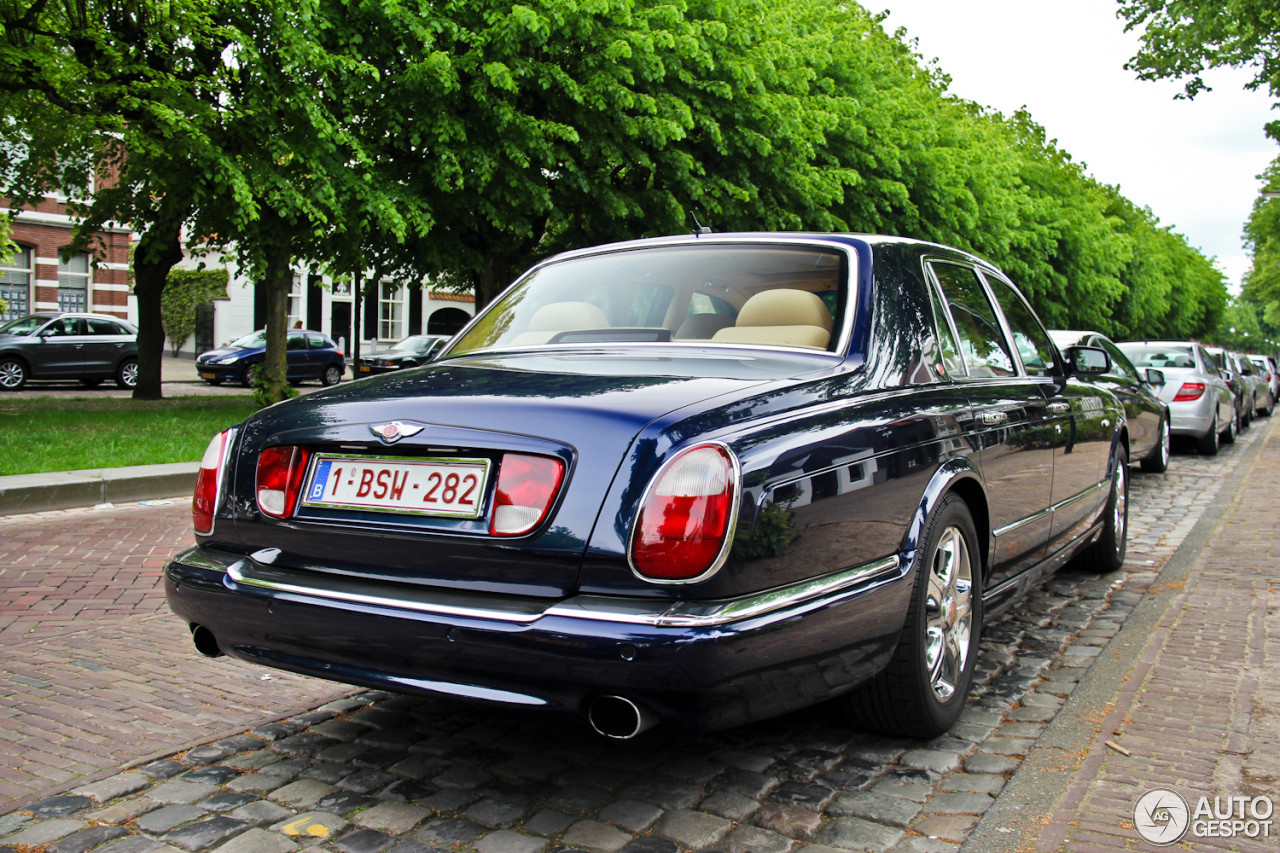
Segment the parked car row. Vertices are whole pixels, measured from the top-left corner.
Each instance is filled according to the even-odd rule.
[[[177,556],[165,570],[169,606],[189,625],[196,650],[353,684],[580,717],[606,737],[630,738],[658,721],[697,730],[734,726],[831,699],[861,725],[907,736],[934,737],[957,722],[969,692],[982,626],[1067,562],[1098,573],[1119,569],[1127,549],[1130,461],[1156,472],[1168,465],[1170,437],[1198,418],[1215,436],[1237,411],[1225,381],[1198,344],[1144,344],[1141,354],[1091,332],[1048,332],[1009,278],[986,260],[950,247],[890,237],[831,234],[708,234],[607,245],[548,258],[520,278],[428,362],[275,405],[214,437],[201,464],[192,509],[197,546]]]

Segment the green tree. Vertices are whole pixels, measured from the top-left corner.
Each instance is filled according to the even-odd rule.
[[[1269,0],[1120,0],[1119,15],[1127,21],[1126,30],[1140,30],[1141,48],[1125,67],[1136,72],[1141,79],[1178,79],[1186,81],[1184,94],[1190,98],[1209,88],[1202,78],[1206,70],[1222,67],[1249,68],[1254,74],[1249,89],[1267,88],[1273,96],[1280,95],[1280,52],[1277,48],[1280,31],[1280,6]]]

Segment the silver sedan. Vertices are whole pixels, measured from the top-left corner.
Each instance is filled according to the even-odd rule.
[[[1163,372],[1166,379],[1165,384],[1157,389],[1161,399],[1169,405],[1173,434],[1195,438],[1199,452],[1207,455],[1216,455],[1220,442],[1233,443],[1239,430],[1241,414],[1235,403],[1235,397],[1227,382],[1201,344],[1193,341],[1137,341],[1117,344],[1138,369],[1155,368]]]

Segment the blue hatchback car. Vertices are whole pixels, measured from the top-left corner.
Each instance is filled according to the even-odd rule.
[[[329,337],[319,332],[303,330],[289,330],[286,353],[288,382],[295,383],[317,378],[325,386],[336,385],[341,379],[345,370],[345,355]],[[196,360],[197,371],[204,380],[213,385],[218,385],[224,382],[238,382],[246,386],[252,383],[253,369],[264,362],[266,346],[266,330],[256,331],[220,348],[201,354]]]
[[[864,725],[909,736],[934,737],[958,721],[971,686],[982,625],[1072,558],[1088,571],[1114,571],[1126,555],[1129,437],[1124,408],[1103,381],[1111,363],[1103,348],[1056,345],[1009,278],[983,259],[945,246],[891,237],[826,234],[723,234],[646,240],[582,250],[542,261],[486,308],[431,363],[279,403],[214,437],[202,461],[192,510],[197,546],[177,556],[166,568],[167,598],[201,652],[360,685],[584,717],[602,735],[628,739],[658,721],[697,730],[739,725],[832,698]]]

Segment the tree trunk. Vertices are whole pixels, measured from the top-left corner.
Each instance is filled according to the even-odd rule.
[[[166,216],[163,211],[141,237],[134,259],[134,288],[137,304],[139,322],[137,339],[138,347],[138,381],[131,397],[136,400],[157,400],[162,398],[161,375],[165,336],[161,310],[161,300],[170,270],[182,260],[181,229],[182,216],[173,212]]]
[[[265,397],[267,403],[279,402],[291,396],[287,378],[288,301],[292,283],[292,234],[283,230],[278,245],[274,246],[268,255],[265,273],[267,323],[266,321],[267,342],[264,365]]]

